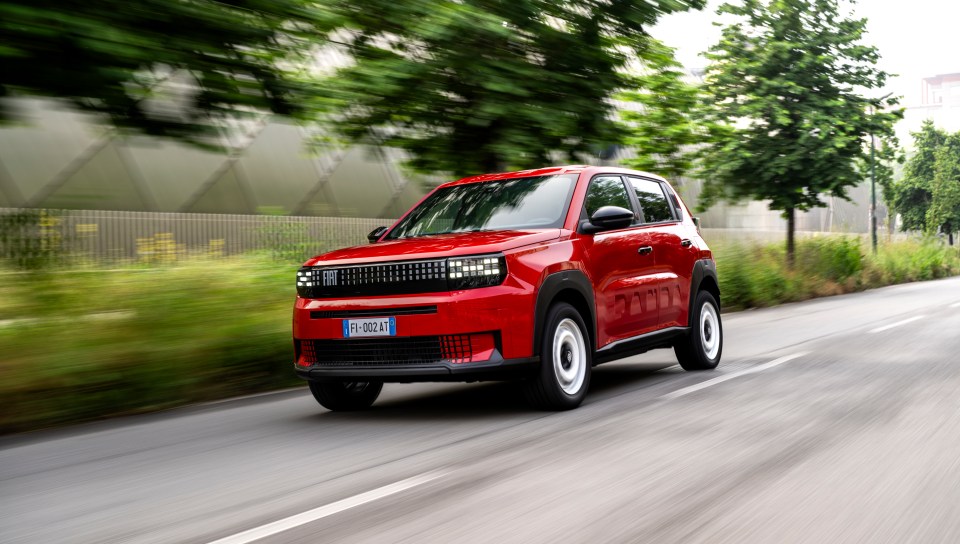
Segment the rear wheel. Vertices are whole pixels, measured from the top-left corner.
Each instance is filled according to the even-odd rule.
[[[576,308],[566,303],[557,303],[551,307],[547,314],[546,324],[540,350],[541,362],[538,375],[525,383],[525,395],[529,403],[537,408],[545,410],[568,410],[580,405],[589,386],[592,361],[592,352],[584,323]]]
[[[717,301],[709,291],[700,291],[697,295],[693,309],[689,319],[690,329],[686,335],[676,342],[674,348],[678,361],[682,368],[689,371],[698,370],[708,370],[716,368],[720,360],[722,348],[722,327]]]
[[[310,391],[319,404],[332,411],[349,411],[362,410],[370,407],[378,397],[384,384],[378,381],[364,382],[310,382],[309,384]]]

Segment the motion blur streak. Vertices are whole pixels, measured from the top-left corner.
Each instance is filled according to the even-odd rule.
[[[960,542],[960,359],[960,313],[949,307],[960,290],[959,277],[726,315],[724,358],[717,372],[685,373],[672,365],[673,354],[664,350],[596,369],[588,401],[574,412],[548,413],[529,411],[511,385],[425,384],[389,387],[369,413],[330,413],[319,409],[306,390],[5,439],[0,444],[0,534],[4,543],[151,543],[208,542],[342,501],[443,467],[445,477],[342,510],[259,540],[264,543],[580,542],[733,543]],[[662,396],[723,376],[756,369],[785,355],[808,353],[768,371],[750,373],[664,403]],[[865,331],[924,315],[878,335]]]

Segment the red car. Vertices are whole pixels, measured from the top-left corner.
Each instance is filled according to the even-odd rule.
[[[308,381],[317,402],[331,410],[367,409],[377,398],[384,382],[523,380],[527,398],[535,407],[551,410],[575,409],[588,391],[592,366],[657,348],[673,348],[681,366],[687,370],[714,369],[720,360],[722,343],[718,282],[713,258],[689,211],[665,179],[648,173],[612,167],[566,166],[470,177],[439,186],[389,228],[381,227],[369,234],[370,245],[341,249],[312,258],[298,271],[293,326],[297,374]]]

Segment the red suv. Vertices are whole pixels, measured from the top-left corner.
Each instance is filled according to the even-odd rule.
[[[718,283],[713,258],[688,210],[665,179],[648,173],[612,167],[567,166],[470,177],[438,186],[391,227],[376,228],[368,237],[373,244],[337,250],[311,259],[297,273],[297,291],[293,323],[297,375],[307,380],[318,403],[332,410],[361,410],[375,402],[384,382],[524,380],[526,396],[535,407],[552,410],[576,408],[585,398],[592,366],[657,348],[673,348],[681,366],[687,370],[715,369],[720,359],[722,342]]]

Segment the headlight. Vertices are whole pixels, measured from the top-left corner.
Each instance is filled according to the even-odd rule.
[[[506,277],[506,263],[504,255],[487,255],[482,256],[459,258],[452,258],[447,260],[447,277],[449,289],[455,290],[494,286],[503,283]]]
[[[319,272],[310,267],[302,267],[297,273],[296,285],[298,294],[302,297],[310,297],[313,293],[313,288],[315,284],[315,280],[318,276]]]

